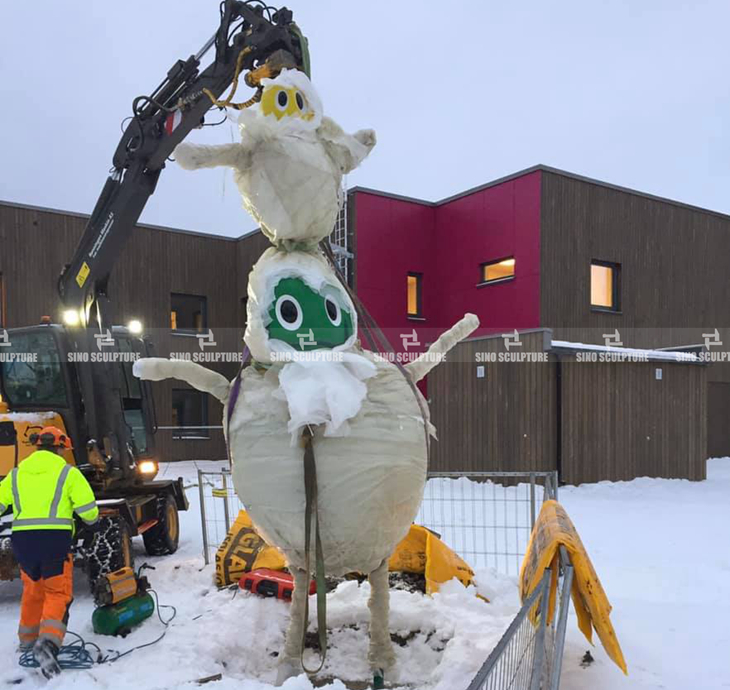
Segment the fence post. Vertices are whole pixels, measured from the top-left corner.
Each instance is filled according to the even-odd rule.
[[[530,499],[531,521],[531,529],[533,529],[535,524],[536,517],[535,494],[535,475],[532,473],[530,473]]]
[[[563,569],[563,579],[561,597],[555,636],[555,645],[551,667],[552,671],[548,689],[555,690],[559,688],[568,613],[571,595],[571,590],[574,572],[566,551],[565,547],[561,545],[560,552],[559,567]]]
[[[545,641],[547,629],[546,625],[549,608],[551,573],[550,569],[546,569],[540,587],[541,593],[539,605],[539,626],[535,641],[535,646],[530,690],[541,690],[542,680],[546,649]]]
[[[205,509],[205,501],[203,481],[203,472],[199,468],[198,473],[198,478],[200,501],[201,523],[202,528],[203,548],[204,561],[207,566],[209,564],[208,539]]]
[[[225,471],[221,473],[222,477],[222,487],[224,491],[225,495],[224,500],[224,517],[226,529],[226,535],[230,531],[231,525],[230,521],[229,504],[229,500],[227,480],[227,476]]]

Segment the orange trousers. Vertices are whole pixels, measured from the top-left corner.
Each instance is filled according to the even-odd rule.
[[[21,566],[21,576],[23,587],[19,628],[18,632],[21,645],[26,646],[32,645],[38,638],[48,638],[60,647],[65,635],[69,608],[73,598],[73,557],[69,554],[63,564],[62,573],[48,577],[31,578]]]

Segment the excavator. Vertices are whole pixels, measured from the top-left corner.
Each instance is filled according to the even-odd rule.
[[[132,112],[113,158],[113,166],[72,258],[60,275],[57,287],[63,309],[63,323],[54,323],[47,316],[37,325],[0,331],[0,477],[5,476],[34,450],[28,437],[45,425],[59,426],[71,439],[74,450],[63,451],[67,461],[76,465],[86,476],[95,492],[104,524],[92,537],[80,531],[76,551],[80,563],[84,564],[92,587],[101,575],[132,564],[131,537],[141,536],[150,555],[172,554],[179,545],[179,511],[189,508],[181,480],[155,480],[160,459],[155,450],[156,416],[150,384],[131,375],[134,360],[152,355],[153,343],[142,334],[139,322],[126,327],[116,326],[108,286],[110,274],[176,146],[194,129],[203,126],[209,109],[229,104],[242,73],[246,84],[257,91],[248,102],[236,105],[239,109],[255,103],[261,96],[261,79],[276,77],[282,69],[298,69],[310,74],[308,44],[287,8],[275,9],[258,0],[225,0],[219,5],[220,19],[218,29],[197,54],[176,62],[153,93],[133,99]],[[9,543],[11,516],[5,515],[0,526],[0,579],[10,579],[17,573]],[[215,55],[208,66],[202,69],[201,62],[212,49]],[[218,100],[230,86],[232,92],[226,101]]]

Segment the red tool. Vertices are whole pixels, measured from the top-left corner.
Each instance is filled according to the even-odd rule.
[[[294,587],[294,578],[288,573],[266,569],[257,569],[252,571],[245,573],[239,582],[239,588],[246,590],[264,597],[275,597],[287,601],[291,600]],[[310,584],[309,594],[314,594],[316,591],[316,584],[313,580]]]

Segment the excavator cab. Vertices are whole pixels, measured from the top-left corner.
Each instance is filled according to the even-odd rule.
[[[53,425],[63,429],[71,438],[74,450],[64,452],[68,460],[84,472],[96,491],[102,493],[117,485],[138,483],[155,478],[157,464],[154,453],[154,435],[156,431],[154,401],[149,386],[132,375],[134,360],[150,355],[151,344],[122,328],[112,328],[108,336],[94,338],[92,348],[78,347],[82,340],[79,333],[60,325],[46,324],[9,330],[0,355],[0,424],[4,424],[8,439],[12,436],[7,422],[12,422],[15,432],[15,442],[11,445],[0,445],[0,476],[4,476],[34,450],[27,437],[40,426]],[[106,397],[106,406],[120,410],[123,427],[116,453],[92,425],[99,415],[88,415],[84,400],[98,400]],[[84,387],[96,381],[110,384],[95,390],[93,396],[83,395]],[[97,369],[95,377],[88,377],[87,369]]]
[[[179,532],[178,511],[189,508],[181,479],[154,481],[158,466],[154,441],[156,426],[154,403],[150,384],[133,377],[132,368],[135,360],[152,354],[150,343],[122,328],[112,328],[102,334],[84,328],[69,328],[55,323],[5,330],[0,350],[0,476],[6,475],[36,449],[29,442],[29,435],[50,424],[61,429],[71,438],[73,450],[61,450],[62,456],[84,473],[94,490],[103,520],[102,530],[89,549],[77,549],[78,560],[85,566],[92,587],[101,574],[133,565],[131,543],[132,536],[142,535],[148,554],[157,555],[172,553],[178,548]],[[10,522],[6,514],[0,526],[0,579],[10,579],[16,575],[10,551],[6,544]]]

